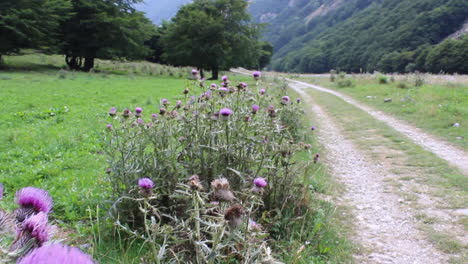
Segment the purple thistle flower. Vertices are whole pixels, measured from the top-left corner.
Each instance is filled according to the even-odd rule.
[[[224,87],[228,87],[228,83],[226,82],[224,82],[220,84],[222,85],[220,86]]]
[[[110,116],[115,116],[117,112],[117,109],[114,107],[110,108],[110,109],[108,113]]]
[[[144,120],[140,118],[138,118],[136,122],[138,125],[143,125],[144,124]]]
[[[252,114],[256,114],[260,108],[258,105],[253,105],[252,108]]]
[[[95,263],[91,257],[80,250],[76,248],[66,246],[57,243],[40,247],[35,249],[23,258],[19,259],[18,264],[39,264],[43,263],[52,264],[93,264]]]
[[[312,131],[316,130],[316,128],[317,127],[313,126],[311,128]]]
[[[194,76],[198,74],[198,71],[196,69],[192,69],[192,71],[191,72],[193,76],[194,74]]]
[[[179,99],[176,103],[176,108],[180,108],[182,104],[182,101],[180,100]]]
[[[297,98],[296,101],[298,104],[301,103],[301,99],[299,98]]]
[[[258,178],[255,178],[253,182],[256,187],[263,188],[267,186],[267,182],[264,178],[260,177],[256,177]]]
[[[4,191],[4,187],[3,184],[0,183],[0,200],[4,199],[3,198]]]
[[[228,108],[224,108],[219,111],[220,117],[223,120],[228,120],[229,118],[233,113],[234,112],[230,109]]]
[[[244,89],[248,87],[248,84],[244,82],[240,82],[242,83],[239,83],[238,88],[240,89]]]
[[[39,213],[29,217],[23,223],[23,230],[24,232],[28,232],[31,236],[31,237],[36,239],[36,240],[40,246],[49,240],[48,227],[48,219],[47,214],[43,212],[39,212]]]
[[[228,80],[228,76],[224,75],[225,76],[221,76],[223,77],[221,78],[223,82],[227,82]]]
[[[168,100],[167,99],[163,99],[162,98],[161,103],[166,106],[168,104]]]
[[[30,187],[26,187],[19,190],[16,194],[16,201],[21,207],[26,208],[32,208],[37,212],[35,213],[41,212],[48,213],[52,210],[53,203],[52,199],[47,191],[38,188]]]
[[[152,180],[148,178],[140,178],[138,182],[139,187],[143,189],[152,189],[154,188],[154,184]]]
[[[283,96],[281,100],[281,103],[285,105],[286,104],[288,104],[290,100],[289,96]]]
[[[156,121],[157,119],[157,115],[158,114],[154,113],[151,115],[152,121]]]
[[[254,71],[252,74],[255,80],[259,80],[261,76],[261,72],[259,71]]]
[[[135,114],[136,112],[135,116],[140,117],[143,110],[141,107],[137,107],[136,109],[135,107]]]
[[[266,93],[266,90],[262,88],[262,89],[259,90],[259,92],[262,96],[263,95]]]
[[[106,126],[107,130],[112,130],[113,126],[112,124],[107,124]]]
[[[217,84],[216,83],[213,83],[210,85],[211,89],[215,90],[213,89],[217,89]]]

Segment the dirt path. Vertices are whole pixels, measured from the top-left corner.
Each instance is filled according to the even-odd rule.
[[[376,119],[383,122],[397,131],[405,135],[415,143],[421,146],[425,149],[435,154],[439,157],[447,161],[452,165],[460,169],[464,174],[468,175],[468,153],[444,141],[437,139],[433,136],[428,134],[421,130],[402,121],[360,103],[350,97],[333,90],[310,84],[303,82],[290,79],[285,79],[294,84],[298,84],[304,87],[311,88],[316,90],[334,95],[342,99],[346,102],[368,113]]]
[[[414,220],[410,212],[401,208],[400,197],[392,192],[391,188],[386,181],[386,174],[385,169],[366,158],[351,141],[345,138],[339,128],[335,124],[332,119],[321,107],[314,103],[312,98],[304,90],[305,86],[291,82],[290,87],[297,91],[306,102],[311,106],[316,118],[317,125],[319,126],[318,135],[320,141],[327,148],[327,157],[333,174],[347,189],[344,195],[345,203],[352,206],[356,219],[356,235],[355,239],[365,249],[362,253],[355,256],[357,263],[447,263],[448,257],[438,251],[428,242],[415,225]]]

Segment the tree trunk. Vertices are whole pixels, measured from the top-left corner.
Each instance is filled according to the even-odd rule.
[[[86,57],[84,63],[83,71],[88,72],[93,68],[94,68],[94,57]]]
[[[204,72],[203,68],[199,68],[200,78],[204,78]]]
[[[216,67],[210,70],[212,70],[212,78],[211,76],[210,80],[218,80],[219,76],[219,69]]]

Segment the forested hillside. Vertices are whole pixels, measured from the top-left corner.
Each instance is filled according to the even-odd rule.
[[[388,72],[398,71],[400,72],[417,70],[435,72],[451,72],[468,73],[468,39],[458,35],[458,40],[444,40],[450,35],[462,28],[468,17],[468,1],[460,0],[323,0],[254,0],[250,7],[250,11],[257,22],[269,23],[264,37],[275,46],[275,53],[271,66],[275,70],[301,72],[326,72],[333,68],[353,72],[381,70]]]

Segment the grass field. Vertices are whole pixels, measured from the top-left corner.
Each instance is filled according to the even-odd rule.
[[[344,77],[351,81],[352,86],[348,87],[342,87],[338,84],[339,80],[331,82],[329,77],[299,77],[301,80],[337,90],[353,97],[359,101],[372,106],[379,110],[390,113],[397,117],[405,120],[468,151],[468,84],[461,82],[451,82],[449,78],[457,78],[456,76],[448,78],[446,83],[439,82],[431,82],[427,79],[422,86],[415,86],[415,81],[414,76],[405,78],[401,77],[392,82],[390,77],[380,76],[386,79],[386,83],[379,83],[379,77],[375,78],[351,76]],[[386,98],[392,99],[392,102],[384,103]],[[457,122],[459,126],[455,125]]]
[[[119,63],[104,61],[98,62],[98,70],[92,73],[71,72],[64,70],[63,57],[38,54],[6,57],[7,68],[0,72],[0,181],[6,188],[6,207],[14,208],[13,191],[26,186],[34,186],[48,190],[54,199],[54,211],[51,216],[54,222],[60,225],[69,243],[76,245],[91,244],[90,252],[101,263],[140,263],[139,254],[142,247],[129,241],[114,242],[117,235],[111,229],[101,230],[109,226],[105,219],[110,193],[110,185],[105,174],[107,163],[102,152],[103,137],[108,119],[107,111],[112,107],[119,109],[142,107],[146,113],[159,112],[161,98],[167,98],[172,101],[183,97],[182,90],[189,85],[187,69],[140,63]],[[340,263],[350,258],[352,246],[345,238],[340,220],[343,216],[332,203],[311,197],[311,206],[316,209],[310,217],[314,228],[293,234],[288,238],[281,238],[282,247],[301,252],[294,254],[283,252],[285,260],[291,263]],[[318,194],[334,195],[334,184],[330,179],[324,166],[320,165],[310,175],[310,188]],[[251,78],[239,75],[228,74],[233,82],[243,81],[253,85]],[[302,234],[314,240],[306,244],[301,243]],[[308,156],[299,156],[298,159],[307,159]],[[302,120],[309,126],[309,120]]]

